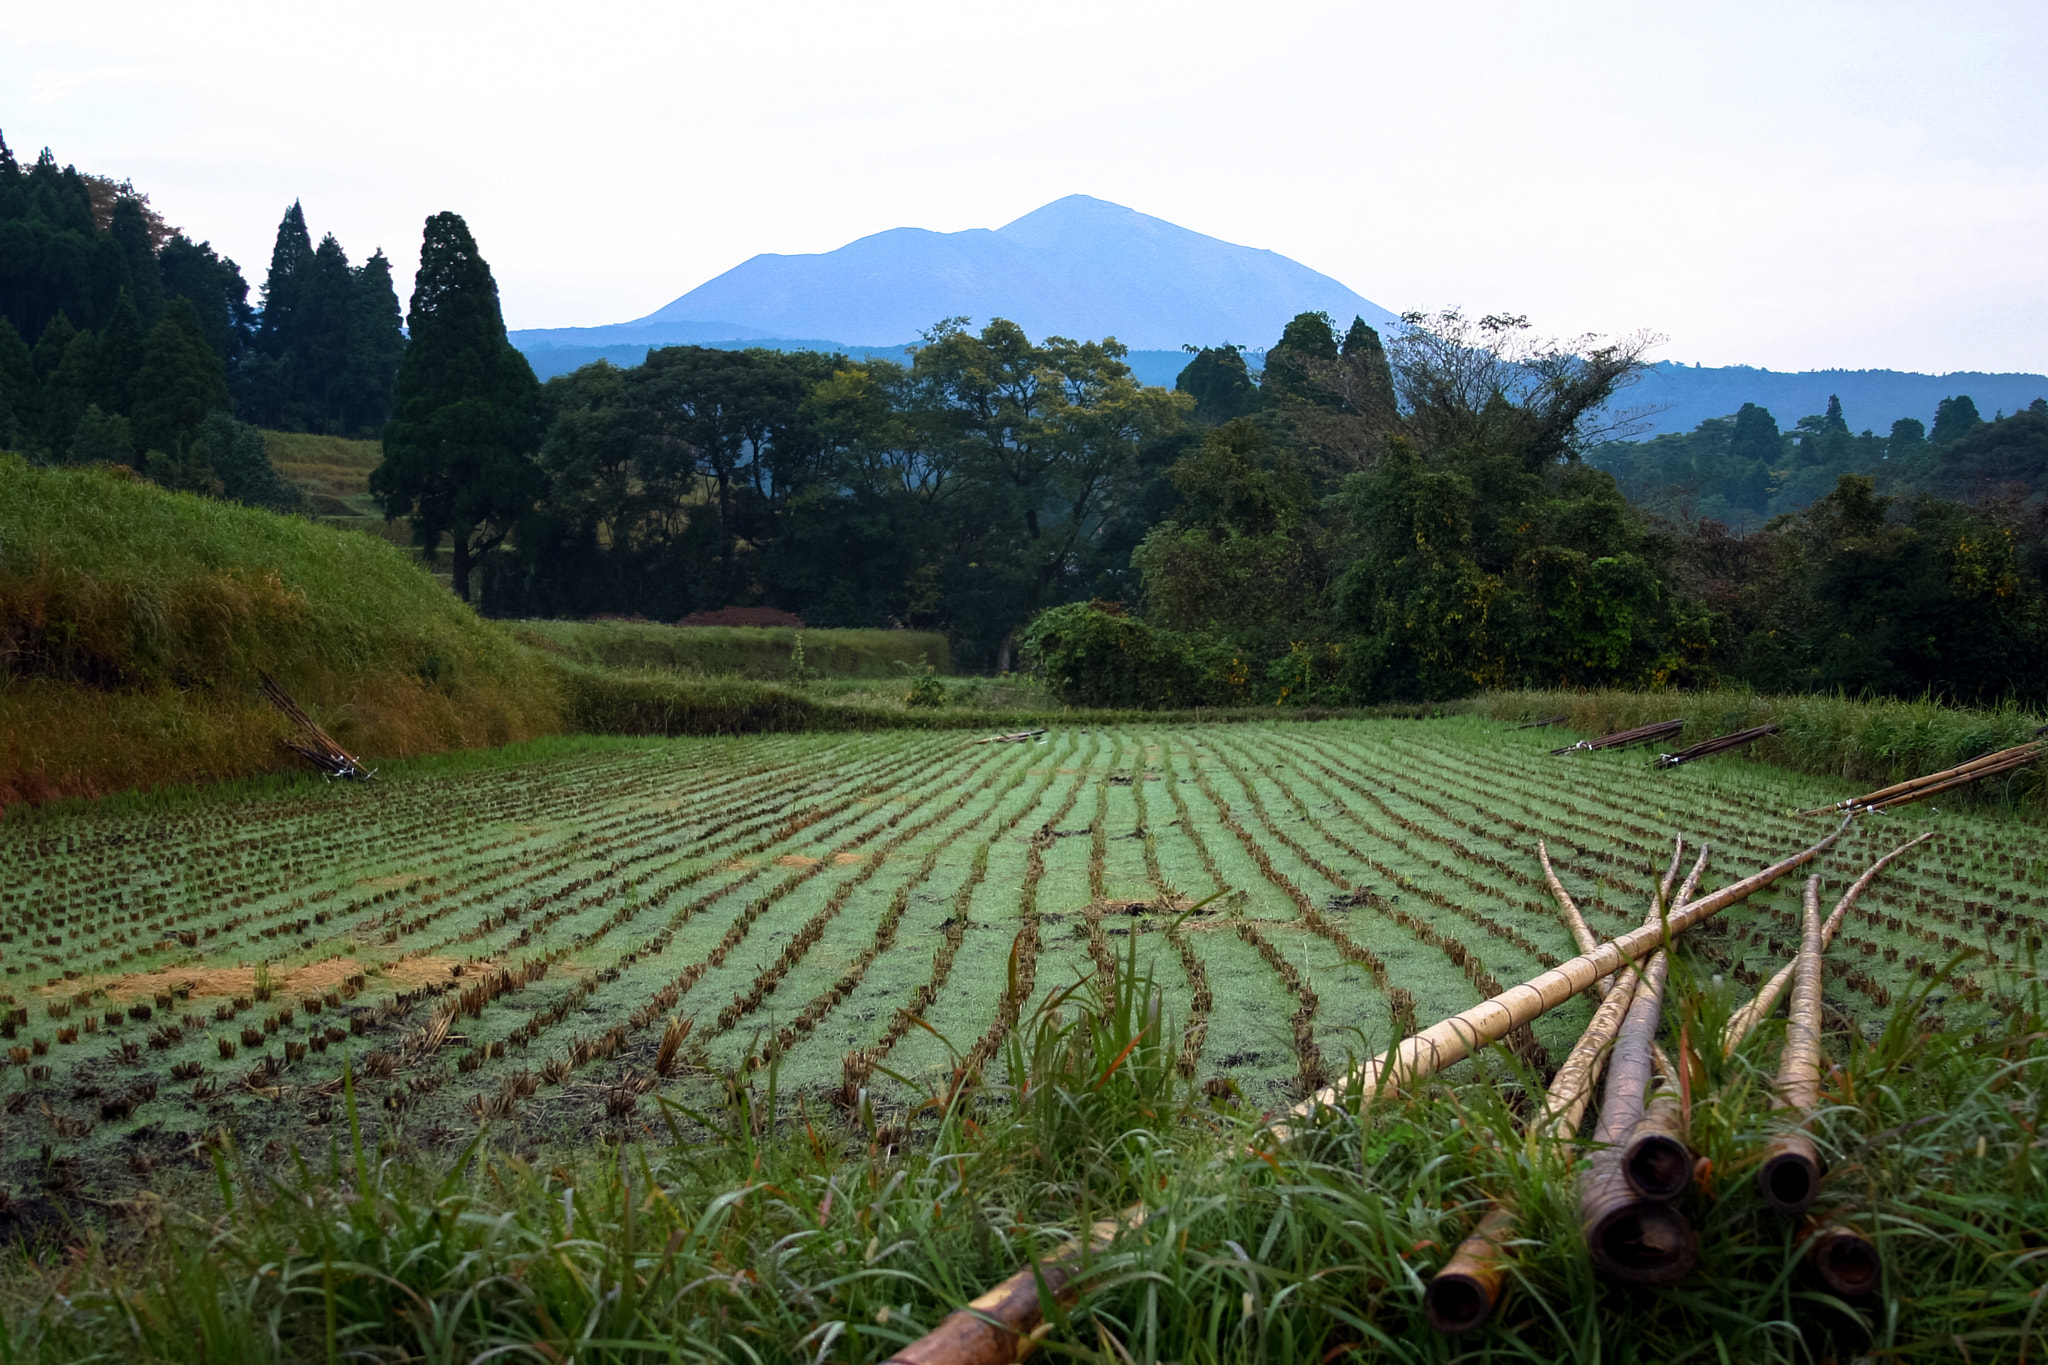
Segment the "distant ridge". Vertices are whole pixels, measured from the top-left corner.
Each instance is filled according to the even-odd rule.
[[[1659,409],[1645,435],[1690,431],[1707,418],[1731,415],[1748,402],[1768,409],[1782,429],[1789,429],[1801,417],[1825,413],[1830,396],[1839,396],[1850,429],[1887,435],[1893,421],[1911,417],[1931,426],[1938,403],[1945,397],[1968,394],[1987,420],[2000,410],[2009,414],[2048,394],[2048,377],[2040,374],[1967,372],[1934,375],[1888,370],[1824,370],[1785,372],[1741,366],[1699,368],[1669,361],[1648,367],[1638,382],[1618,395],[1615,407],[1649,406]]]
[[[511,339],[523,350],[825,337],[858,348],[894,348],[914,341],[943,317],[967,316],[977,328],[996,316],[1012,319],[1036,340],[1051,334],[1089,340],[1112,336],[1135,350],[1176,351],[1182,344],[1270,346],[1290,318],[1303,311],[1328,311],[1341,327],[1356,315],[1381,328],[1396,322],[1395,315],[1333,279],[1272,251],[1235,245],[1099,199],[1073,194],[999,228],[943,233],[907,227],[880,232],[822,254],[755,256],[641,319],[612,326],[518,332]]]

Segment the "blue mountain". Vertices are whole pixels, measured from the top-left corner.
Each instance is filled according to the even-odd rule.
[[[738,341],[782,343],[788,338],[829,338],[852,348],[896,347],[915,340],[942,318],[966,315],[978,327],[996,316],[1012,319],[1032,337],[1116,338],[1134,350],[1177,350],[1183,343],[1270,346],[1290,318],[1303,311],[1327,311],[1343,327],[1354,315],[1384,329],[1395,316],[1337,281],[1274,252],[1235,245],[1099,199],[1073,194],[1000,227],[944,233],[906,227],[877,233],[823,254],[759,254],[643,318],[613,326],[518,332],[511,339],[523,350]]]

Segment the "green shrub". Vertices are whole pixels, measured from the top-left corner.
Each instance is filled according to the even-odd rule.
[[[1069,705],[1093,707],[1194,707],[1243,700],[1230,694],[1233,686],[1241,692],[1248,678],[1228,666],[1227,648],[1198,636],[1162,629],[1125,614],[1120,604],[1093,602],[1051,608],[1034,619],[1019,639],[1027,657],[1055,696]]]

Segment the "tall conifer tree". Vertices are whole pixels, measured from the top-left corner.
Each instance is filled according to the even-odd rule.
[[[258,335],[258,346],[272,356],[281,356],[295,340],[299,298],[304,268],[313,255],[313,247],[300,203],[296,199],[286,212],[278,227],[271,260],[263,291],[263,305]]]
[[[145,332],[133,299],[124,291],[119,298],[112,318],[99,335],[93,400],[104,412],[126,416],[132,411],[134,383],[141,368],[145,344]]]
[[[134,444],[142,453],[153,450],[172,457],[181,456],[209,413],[231,407],[223,365],[207,342],[192,302],[179,297],[167,305],[164,318],[150,333],[144,349],[143,363],[135,381],[132,426]]]
[[[444,533],[451,537],[454,587],[465,602],[470,599],[470,575],[477,556],[501,542],[516,518],[530,509],[545,483],[534,457],[539,441],[540,389],[527,360],[507,340],[495,282],[461,216],[446,211],[428,219],[408,320],[410,339],[397,373],[392,417],[385,430],[383,463],[371,474],[371,488],[389,519],[409,515],[416,543],[431,553]]]
[[[122,195],[112,210],[108,232],[120,255],[125,288],[143,327],[152,326],[160,315],[163,301],[162,277],[157,255],[151,241],[148,219],[141,201],[133,195]]]
[[[345,409],[349,426],[356,430],[380,429],[390,416],[394,380],[407,344],[389,260],[379,249],[355,271]]]

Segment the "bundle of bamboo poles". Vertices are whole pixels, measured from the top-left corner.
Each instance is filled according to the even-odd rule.
[[[1643,1069],[1660,1060],[1641,1025],[1621,1043],[1638,1001],[1638,991],[1654,973],[1661,991],[1661,949],[1643,974],[1626,970],[1594,986],[1605,998],[1546,1090],[1542,1106],[1528,1129],[1527,1144],[1531,1158],[1565,1149],[1575,1138],[1603,1066],[1610,1067],[1610,1053],[1618,1057],[1608,1072],[1610,1090],[1623,1070],[1635,1078],[1636,1112],[1640,1113]],[[1495,1204],[1429,1284],[1424,1297],[1425,1316],[1437,1330],[1454,1335],[1473,1331],[1491,1317],[1503,1289],[1505,1249],[1517,1233],[1514,1211]],[[1634,1280],[1644,1268],[1655,1275],[1662,1267],[1645,1264],[1648,1248],[1689,1246],[1691,1230],[1655,1201],[1643,1208],[1603,1207],[1594,1255]],[[1596,945],[1593,933],[1552,867],[1544,843],[1537,848],[1548,884],[1572,935],[1582,950]],[[1670,906],[1683,851],[1682,839],[1675,845],[1671,864],[1652,899],[1646,926],[1661,923]],[[1708,863],[1705,846],[1677,898],[1688,901]],[[1611,1195],[1611,1172],[1599,1173],[1603,1195]],[[1686,1184],[1690,1182],[1690,1152],[1685,1152]],[[1628,1125],[1618,1117],[1612,1126],[1618,1132]]]
[[[1805,1128],[1818,1095],[1821,1060],[1818,1043],[1821,1028],[1820,961],[1852,905],[1889,864],[1932,837],[1931,831],[1901,845],[1877,860],[1845,892],[1824,922],[1819,919],[1819,877],[1809,877],[1802,900],[1802,940],[1799,954],[1760,988],[1755,998],[1729,1019],[1721,1043],[1728,1056],[1772,1011],[1788,985],[1794,986],[1787,1036],[1774,1089],[1777,1108],[1792,1117],[1793,1125],[1773,1139],[1758,1173],[1759,1193],[1775,1208],[1789,1216],[1806,1215],[1820,1193],[1820,1156]],[[1874,1293],[1882,1279],[1882,1261],[1875,1245],[1840,1213],[1805,1216],[1798,1236],[1810,1268],[1833,1292],[1852,1299]]]
[[[1878,811],[1920,800],[1982,779],[2027,767],[2048,753],[2048,740],[2038,740],[1985,755],[1954,767],[1899,783],[1829,806],[1801,812],[1802,816],[1845,812]]]
[[[1518,731],[1536,728],[1547,728],[1561,723],[1568,719],[1567,714],[1561,713],[1555,715],[1512,727],[1513,730]]]
[[[1676,753],[1662,754],[1657,758],[1655,767],[1666,769],[1752,743],[1756,740],[1779,732],[1779,727],[1773,723],[1708,739]]]
[[[1024,742],[1047,734],[1047,730],[1043,728],[994,735],[970,742],[976,745],[991,743],[1013,743]]]
[[[1552,750],[1553,756],[1579,751],[1588,751],[1630,747],[1635,744],[1653,742],[1673,737],[1682,730],[1686,722],[1681,718],[1637,727]]]
[[[1346,1095],[1355,1095],[1362,1107],[1394,1094],[1498,1041],[1512,1031],[1603,982],[1662,946],[1669,938],[1768,887],[1827,851],[1848,827],[1849,819],[1811,846],[1729,886],[1693,901],[1684,896],[1655,922],[1610,941],[1411,1036],[1353,1070],[1339,1085],[1323,1088],[1290,1109],[1269,1131],[1275,1141],[1286,1141],[1328,1111],[1341,1109]],[[883,1365],[1010,1365],[1031,1351],[1046,1330],[1040,1283],[1063,1299],[1070,1296],[1084,1253],[1107,1244],[1117,1233],[1142,1227],[1151,1211],[1142,1203],[1125,1210],[1120,1219],[1100,1222],[1066,1252],[1019,1272],[943,1320],[933,1331],[893,1355]]]
[[[281,741],[285,747],[299,754],[334,779],[367,781],[375,776],[375,771],[365,768],[361,761],[341,748],[295,701],[268,673],[259,671],[259,687],[268,702],[295,725],[299,738]]]

